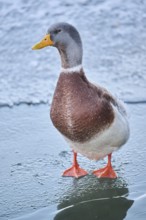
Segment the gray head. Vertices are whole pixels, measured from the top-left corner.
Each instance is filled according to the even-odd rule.
[[[47,46],[53,46],[57,48],[61,56],[61,61],[63,69],[64,68],[70,68],[81,64],[82,62],[82,44],[80,36],[76,28],[69,24],[67,23],[61,22],[53,25],[49,28],[47,34],[42,41],[34,46],[33,49],[40,49]]]

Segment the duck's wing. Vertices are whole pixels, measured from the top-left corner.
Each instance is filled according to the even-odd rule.
[[[101,90],[102,92],[102,96],[107,100],[113,105],[116,107],[117,107],[118,111],[124,116],[127,116],[127,111],[125,103],[116,96],[113,95],[110,91],[103,87],[97,84],[93,84],[99,89],[97,90]]]

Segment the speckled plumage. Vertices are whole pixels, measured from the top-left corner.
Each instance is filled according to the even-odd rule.
[[[51,109],[51,118],[54,125],[63,135],[72,141],[79,142],[83,142],[87,141],[92,138],[93,135],[97,134],[106,128],[110,126],[114,119],[114,115],[110,101],[113,103],[114,102],[111,96],[104,90],[102,90],[97,87],[89,82],[85,76],[83,70],[79,72],[74,72],[70,74],[61,72],[54,95],[52,104]]]

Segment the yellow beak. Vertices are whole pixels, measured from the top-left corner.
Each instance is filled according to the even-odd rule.
[[[53,46],[54,44],[54,43],[50,38],[50,34],[46,34],[48,35],[44,35],[46,36],[38,43],[31,48],[34,50],[41,49],[48,46]]]

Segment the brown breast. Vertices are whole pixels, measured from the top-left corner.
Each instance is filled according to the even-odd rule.
[[[58,81],[56,89],[54,95],[50,115],[53,123],[56,128],[65,136],[69,139],[76,142],[84,142],[90,139],[94,135],[98,133],[102,130],[109,126],[112,122],[114,118],[114,114],[111,105],[109,101],[113,101],[111,96],[104,90],[95,86],[89,82],[85,76],[83,71],[80,71],[80,73],[61,73]]]

